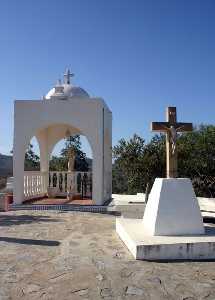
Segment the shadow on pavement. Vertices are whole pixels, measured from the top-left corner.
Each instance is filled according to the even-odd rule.
[[[8,215],[3,214],[5,215],[0,215],[0,226],[10,226],[27,224],[43,222],[59,222],[59,220],[48,216],[40,215],[25,215],[27,214],[19,215]]]
[[[28,245],[51,246],[59,246],[60,244],[60,242],[59,241],[49,240],[44,240],[26,239],[22,238],[4,237],[0,237],[0,242],[14,243]]]

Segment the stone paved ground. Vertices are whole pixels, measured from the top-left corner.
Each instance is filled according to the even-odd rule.
[[[196,299],[215,300],[215,262],[199,262],[161,263],[141,261],[135,261],[115,233],[115,217],[110,215],[70,212],[63,213],[53,212],[40,212],[20,211],[18,212],[0,213],[0,300],[7,299],[53,299],[62,300],[67,299],[82,300],[90,299],[94,300],[101,299],[108,300],[115,299],[119,300],[126,299],[144,300],[149,299],[181,299],[192,300]]]

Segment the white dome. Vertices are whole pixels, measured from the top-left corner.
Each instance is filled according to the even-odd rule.
[[[83,89],[81,87],[77,87],[70,84],[62,84],[62,92],[60,93],[56,91],[56,88],[52,88],[47,94],[45,97],[46,99],[50,99],[52,97],[66,98],[73,97],[85,98],[89,98],[89,94]]]

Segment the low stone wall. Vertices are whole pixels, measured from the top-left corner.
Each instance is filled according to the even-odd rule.
[[[145,194],[141,193],[137,193],[136,195],[130,195],[116,194],[112,194],[113,202],[111,202],[115,205],[125,205],[130,203],[141,202],[145,202]]]
[[[197,197],[201,211],[214,212],[215,212],[215,198],[211,198]]]
[[[113,200],[111,204],[118,205],[125,205],[135,203],[133,204],[141,202],[142,203],[146,202],[145,201],[145,194],[141,193],[134,195],[112,194],[112,196]],[[215,198],[209,198],[201,197],[197,197],[201,210],[208,210],[215,211]]]
[[[113,206],[115,210],[119,212],[126,218],[141,218],[143,217],[146,204],[144,201],[145,199],[145,194],[130,195],[114,194],[112,196],[113,199],[109,206]],[[207,217],[215,217],[215,199],[213,198],[209,198],[197,197],[201,212],[202,212],[202,216]]]

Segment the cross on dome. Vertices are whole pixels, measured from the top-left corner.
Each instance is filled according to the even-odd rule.
[[[71,73],[69,68],[67,68],[65,73],[64,76],[64,83],[66,84],[70,84],[70,77],[73,77],[74,75],[74,73]]]
[[[68,99],[72,97],[84,98],[88,98],[90,97],[88,93],[82,88],[78,86],[73,85],[70,81],[70,77],[74,76],[73,72],[72,74],[69,68],[67,68],[64,74],[64,80],[62,84],[60,80],[59,79],[56,85],[49,91],[45,97],[45,99],[55,99],[57,98],[63,100]]]

